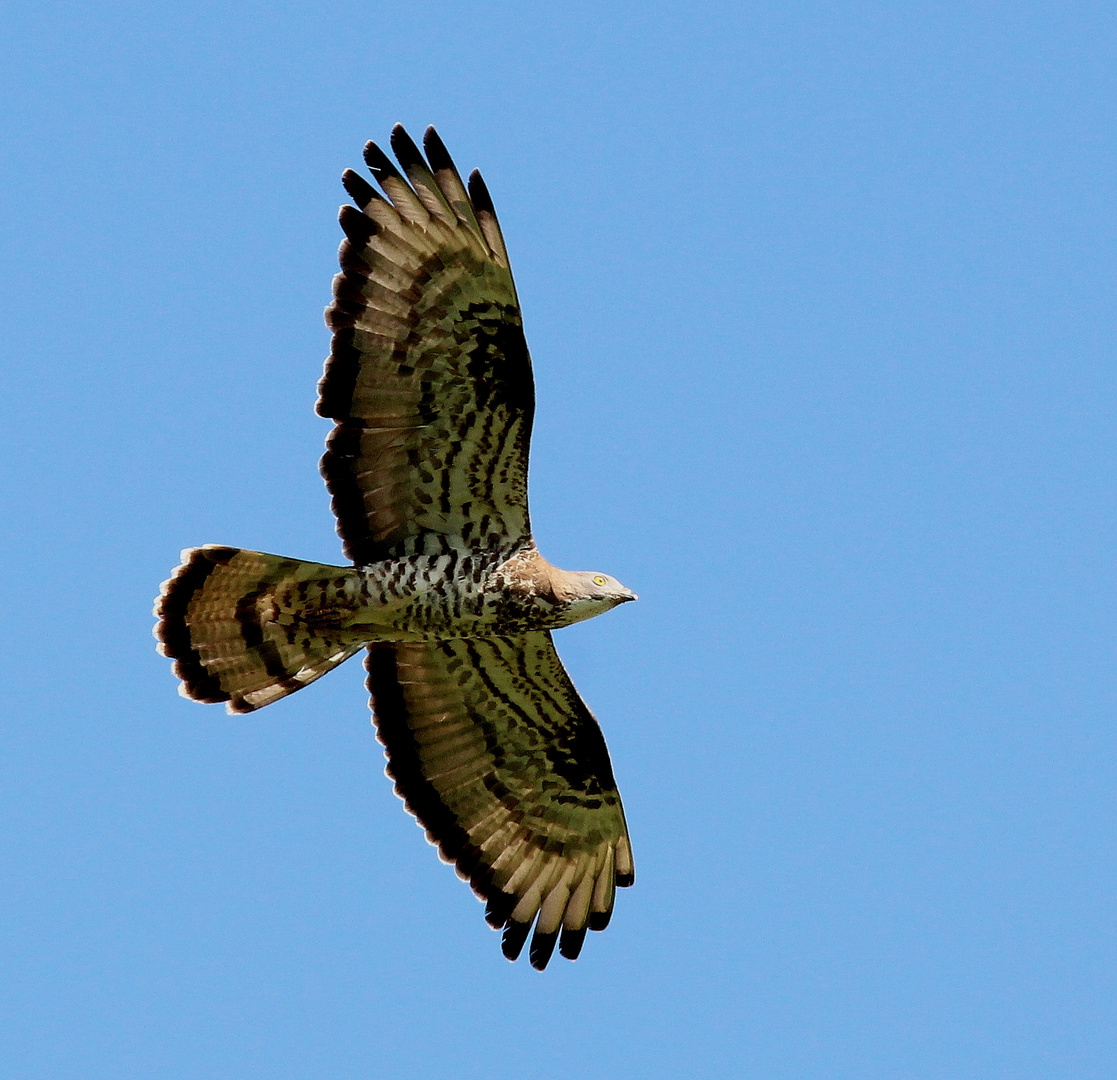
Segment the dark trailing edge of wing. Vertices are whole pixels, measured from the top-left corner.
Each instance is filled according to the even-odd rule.
[[[337,522],[345,524],[342,536],[345,555],[360,567],[370,565],[382,556],[381,546],[376,541],[364,504],[364,493],[354,464],[360,453],[360,428],[340,424],[333,429],[327,440],[327,450],[321,459],[320,471],[332,495],[332,507]],[[322,402],[337,402],[323,391]],[[352,395],[353,379],[348,384],[347,394]]]
[[[481,863],[481,853],[441,799],[436,789],[424,775],[417,747],[407,723],[409,714],[399,679],[395,649],[390,645],[369,646],[366,667],[368,672],[367,687],[372,698],[378,737],[386,748],[388,759],[387,772],[408,809],[426,829],[428,836],[438,847],[444,858],[453,863],[462,877],[469,881],[476,894],[487,901],[486,919],[495,929],[509,925],[509,919],[518,899],[494,886],[491,871]],[[523,929],[525,936],[530,924]]]
[[[318,385],[318,399],[315,411],[324,418],[342,418],[348,416],[352,403],[352,397],[360,367],[361,354],[354,342],[355,333],[352,327],[340,327],[335,330],[329,363]]]
[[[367,687],[373,700],[378,736],[388,752],[388,773],[395,782],[397,791],[447,859],[453,863],[481,897],[491,902],[486,917],[498,918],[509,899],[515,905],[516,900],[493,887],[491,872],[480,864],[481,854],[424,775],[418,751],[407,722],[409,714],[399,680],[395,648],[390,645],[369,646],[366,667],[368,672]]]

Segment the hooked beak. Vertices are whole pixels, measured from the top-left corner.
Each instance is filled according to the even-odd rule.
[[[619,600],[619,603],[638,600],[638,595],[630,590],[625,589]]]

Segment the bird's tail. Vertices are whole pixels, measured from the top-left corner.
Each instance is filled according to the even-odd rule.
[[[154,630],[160,652],[173,660],[182,695],[201,702],[227,702],[228,712],[246,714],[308,685],[358,651],[364,645],[341,627],[357,571],[223,546],[209,545],[183,551],[182,563],[162,586],[153,612],[159,620]]]

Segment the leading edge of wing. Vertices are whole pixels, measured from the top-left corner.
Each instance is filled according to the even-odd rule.
[[[633,884],[634,873],[627,827],[601,730],[569,680],[547,632],[536,632],[512,637],[370,647],[366,662],[378,737],[383,744],[395,789],[441,854],[487,903],[486,920],[504,931],[501,948],[510,960],[516,959],[535,924],[529,953],[533,967],[544,969],[558,940],[560,953],[571,960],[578,956],[587,929],[604,930],[612,914],[615,887]]]

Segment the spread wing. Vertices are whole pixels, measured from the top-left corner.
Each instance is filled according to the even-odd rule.
[[[530,541],[527,495],[528,448],[535,401],[531,366],[506,250],[487,190],[477,171],[470,176],[468,192],[433,127],[425,135],[426,160],[399,124],[390,137],[402,174],[373,142],[366,147],[365,159],[388,199],[351,170],[342,179],[359,209],[343,206],[339,220],[346,234],[327,322],[334,331],[332,350],[319,385],[318,414],[336,421],[321,464],[347,556],[362,566],[384,558],[462,550],[511,550]]]
[[[615,886],[631,885],[635,875],[623,811],[601,731],[564,670],[548,632],[533,632],[519,636],[370,647],[366,665],[377,729],[396,789],[442,854],[488,903],[486,917],[492,927],[505,927],[502,944],[506,957],[516,959],[535,921],[530,956],[533,967],[545,968],[561,930],[560,953],[572,960],[578,955],[587,929],[604,930],[612,911]]]

